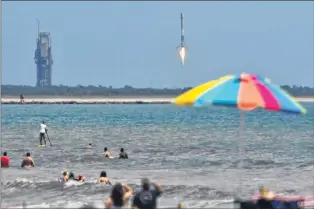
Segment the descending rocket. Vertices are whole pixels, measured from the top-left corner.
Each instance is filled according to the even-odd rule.
[[[186,49],[184,37],[184,26],[183,13],[180,14],[181,22],[181,42],[179,46],[176,48],[178,49],[181,60],[182,66],[184,66],[185,59],[186,55]]]

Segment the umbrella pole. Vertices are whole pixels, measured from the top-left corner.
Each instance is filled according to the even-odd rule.
[[[240,110],[239,126],[239,130],[238,133],[240,144],[239,142],[240,147],[238,148],[241,150],[239,150],[242,156],[243,150],[243,142],[242,138],[244,131],[244,127],[245,123],[244,118],[244,111]],[[240,172],[239,179],[239,192],[242,193],[243,175],[242,168],[241,168],[243,165],[243,159],[241,156],[239,165],[240,169],[239,174]]]
[[[244,127],[245,123],[244,118],[244,113],[241,109],[240,111],[240,115],[239,128],[239,133],[238,133],[240,138],[241,137],[243,136]]]

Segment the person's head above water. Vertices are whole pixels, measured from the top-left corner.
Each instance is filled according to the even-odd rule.
[[[75,177],[73,172],[70,172],[69,174],[69,178],[74,178]]]
[[[143,190],[149,190],[150,188],[150,182],[148,178],[143,178],[141,181],[142,186]]]
[[[120,152],[124,152],[124,148],[122,148],[121,147]]]
[[[105,147],[104,150],[104,152],[108,151],[107,147]]]
[[[92,146],[92,143],[87,144],[90,146]]]
[[[27,152],[26,155],[26,157],[30,157],[30,152]]]
[[[63,173],[63,176],[66,176],[68,174],[65,170]]]
[[[123,198],[124,192],[123,187],[121,183],[118,183],[114,185],[111,192],[111,196],[110,194],[113,204],[113,205],[118,206],[123,206],[124,200],[123,202]]]
[[[3,156],[7,156],[7,152],[3,152]]]
[[[102,171],[100,175],[100,177],[107,177],[106,171]]]
[[[42,121],[42,124],[45,124],[45,121]]]

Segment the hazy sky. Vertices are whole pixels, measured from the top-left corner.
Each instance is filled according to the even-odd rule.
[[[36,85],[36,67],[33,59],[36,45],[37,31],[36,18],[41,19],[41,31],[50,32],[52,37],[52,53],[54,61],[52,82],[57,85],[61,84],[72,85],[81,84],[123,86],[127,84],[137,87],[174,87],[191,86],[229,74],[239,73],[244,71],[259,74],[271,78],[275,83],[313,86],[314,81],[314,50],[313,35],[314,25],[313,21],[314,2],[306,2],[192,2],[86,2],[3,2],[2,25],[2,51],[3,55],[2,76],[3,84],[15,84]],[[180,12],[184,13],[185,27],[185,37],[188,50],[186,65],[182,69],[176,47],[180,44]]]

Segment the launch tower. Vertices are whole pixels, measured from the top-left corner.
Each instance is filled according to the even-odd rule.
[[[51,38],[50,33],[44,32],[40,32],[39,29],[39,20],[37,20],[38,26],[38,30],[37,47],[35,51],[35,55],[34,59],[37,67],[37,81],[36,86],[39,87],[48,87],[52,85],[52,81],[51,77],[52,73],[52,65],[53,63],[51,51]]]

